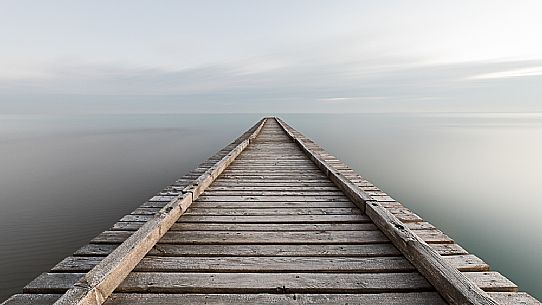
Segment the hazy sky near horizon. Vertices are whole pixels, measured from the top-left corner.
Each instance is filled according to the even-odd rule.
[[[262,112],[374,112],[437,111],[542,112],[542,0],[506,1],[491,0],[427,1],[171,1],[48,1],[0,0],[0,114],[23,113]]]

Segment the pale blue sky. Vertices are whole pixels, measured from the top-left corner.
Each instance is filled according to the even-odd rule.
[[[372,112],[437,111],[542,112],[542,1],[269,1],[4,1],[0,1],[0,114],[10,113],[197,112]]]

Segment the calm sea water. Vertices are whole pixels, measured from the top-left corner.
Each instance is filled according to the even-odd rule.
[[[154,193],[184,174],[228,143],[262,116],[251,115],[119,115],[73,116],[0,116],[0,301],[18,291],[38,274],[47,270],[138,206]],[[533,295],[542,299],[542,204],[542,114],[359,114],[345,115],[289,114],[280,116],[407,206],[440,228],[471,252],[476,254]]]

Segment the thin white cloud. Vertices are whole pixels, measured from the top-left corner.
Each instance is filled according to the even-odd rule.
[[[321,99],[322,101],[327,102],[339,102],[344,101],[351,100],[354,98],[352,97],[335,97],[331,98],[325,98]]]
[[[479,79],[498,79],[507,78],[524,77],[537,76],[542,75],[542,66],[537,66],[535,67],[525,68],[508,70],[496,72],[481,74],[468,77],[468,79],[476,80]]]

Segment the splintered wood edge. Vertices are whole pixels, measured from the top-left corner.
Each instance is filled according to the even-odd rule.
[[[401,252],[450,304],[472,304],[499,305],[496,301],[447,261],[396,217],[379,203],[375,201],[365,192],[337,170],[309,147],[299,132],[288,125],[279,118],[274,118],[293,141],[298,144],[308,157],[363,211],[368,215],[377,226],[392,242]]]
[[[110,295],[122,282],[141,260],[186,210],[213,181],[223,172],[260,132],[268,118],[264,118],[253,126],[258,126],[250,135],[235,147],[225,156],[217,162],[191,183],[183,190],[181,195],[176,196],[156,214],[118,247],[93,268],[53,304],[60,305],[96,305],[103,304]]]

